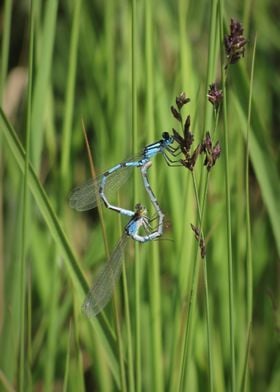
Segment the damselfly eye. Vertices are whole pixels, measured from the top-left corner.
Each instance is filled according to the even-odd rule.
[[[164,132],[163,131],[162,136],[164,140],[168,140],[170,137],[169,133],[168,132]]]

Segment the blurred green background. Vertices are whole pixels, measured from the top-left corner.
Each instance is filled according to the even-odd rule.
[[[280,329],[280,228],[279,45],[279,2],[275,0],[239,1],[128,1],[36,0],[30,10],[30,2],[5,0],[1,6],[1,47],[0,190],[0,390],[93,391],[127,390],[176,391],[229,390],[278,391],[280,383],[279,333]],[[203,159],[199,161],[193,175],[183,167],[169,168],[161,155],[156,157],[149,172],[151,184],[166,216],[165,233],[159,241],[142,245],[129,243],[126,259],[126,273],[116,292],[116,308],[110,304],[105,310],[106,315],[89,321],[81,312],[81,304],[98,267],[107,260],[106,242],[111,252],[128,220],[104,208],[83,213],[72,211],[67,204],[71,188],[91,177],[90,166],[82,128],[84,123],[97,173],[101,173],[161,137],[162,132],[178,126],[169,109],[182,90],[192,100],[184,109],[184,115],[190,114],[192,131],[198,144],[207,130],[222,144],[222,154],[209,176],[203,228],[207,246],[207,259],[201,261],[190,223],[197,224],[198,215],[194,184],[195,180],[201,200],[206,180]],[[227,69],[225,112],[221,110],[216,130],[213,110],[206,97],[208,85],[216,80],[221,83],[223,66],[222,41],[232,17],[241,21],[248,42],[244,59]],[[134,177],[123,186],[114,201],[131,210],[136,202],[142,202],[152,216],[153,210],[144,192],[139,171],[135,170]],[[32,168],[25,177],[27,140],[27,152]],[[246,161],[247,140],[249,144],[249,168]],[[231,234],[227,231],[231,218]]]

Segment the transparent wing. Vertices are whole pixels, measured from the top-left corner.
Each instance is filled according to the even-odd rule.
[[[95,180],[91,179],[79,186],[73,189],[69,196],[69,203],[70,207],[79,211],[86,211],[95,208],[97,205],[97,201],[100,197],[99,192],[99,188],[103,177],[103,173],[94,179]],[[117,170],[112,173],[113,174],[108,175],[105,188],[106,195],[109,199],[127,180],[131,173],[131,167],[122,167]]]
[[[83,312],[89,317],[93,317],[100,313],[110,300],[112,296],[114,288],[121,274],[122,268],[122,262],[124,257],[124,253],[127,243],[129,237],[124,233],[118,242],[112,253],[110,258],[105,265],[104,264],[97,274],[94,280],[93,285],[86,297],[82,306]]]

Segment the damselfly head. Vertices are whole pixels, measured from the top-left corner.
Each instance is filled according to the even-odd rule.
[[[162,133],[162,137],[164,142],[166,143],[164,144],[172,144],[174,140],[173,136],[172,136],[167,132],[166,131]]]
[[[141,203],[137,203],[135,206],[135,216],[138,216],[139,218],[147,214],[147,210]]]

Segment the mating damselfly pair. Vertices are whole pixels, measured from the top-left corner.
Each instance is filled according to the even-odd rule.
[[[89,292],[83,304],[83,311],[89,316],[95,316],[104,308],[111,298],[115,285],[120,276],[123,257],[128,238],[130,237],[136,241],[143,242],[151,241],[161,236],[163,232],[163,227],[164,215],[153,192],[148,179],[147,172],[151,165],[151,159],[160,152],[169,166],[174,166],[180,165],[179,160],[173,158],[178,155],[179,146],[173,148],[174,138],[168,132],[164,132],[160,140],[145,147],[141,153],[130,159],[116,165],[99,176],[95,179],[91,179],[73,190],[70,195],[69,201],[70,207],[80,211],[86,211],[96,207],[98,199],[101,199],[106,207],[131,218],[125,227],[122,236],[115,247],[109,259],[104,265],[97,275]],[[140,168],[145,188],[150,199],[156,211],[158,222],[157,229],[153,231],[151,227],[150,220],[146,213],[146,209],[140,203],[136,205],[135,210],[125,209],[110,203],[107,196],[117,191],[120,186],[127,180],[131,168]],[[139,235],[140,228],[145,229],[146,235]]]

